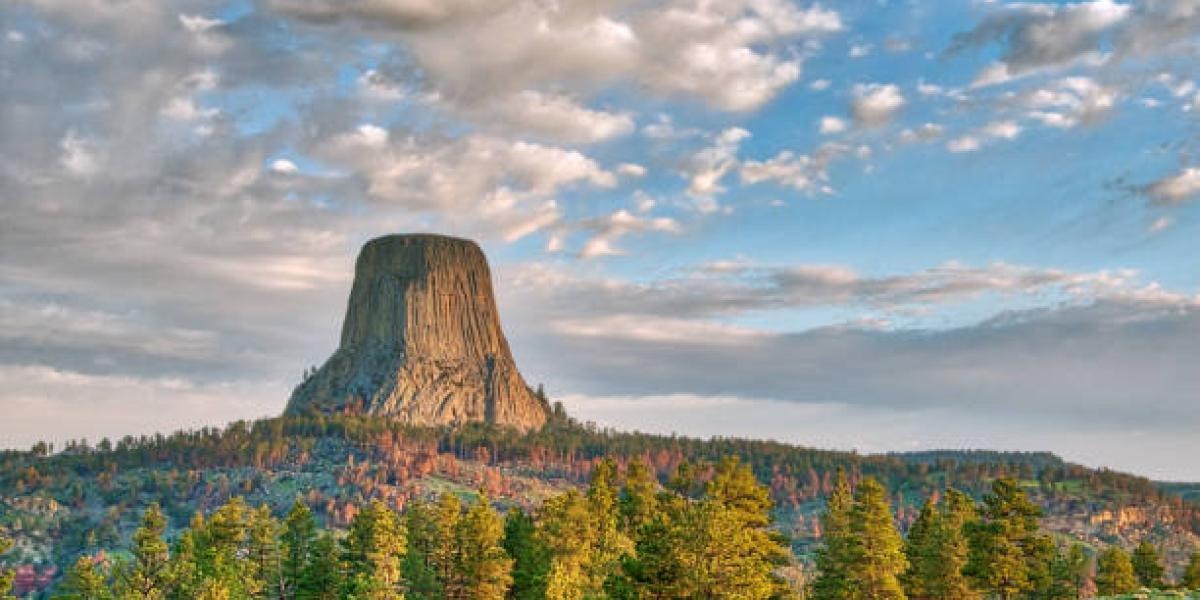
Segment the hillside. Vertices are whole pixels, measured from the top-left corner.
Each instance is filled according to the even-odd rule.
[[[919,502],[951,485],[978,497],[996,476],[1013,475],[1046,513],[1042,526],[1057,534],[1098,548],[1116,542],[1128,547],[1145,538],[1161,547],[1170,570],[1179,570],[1200,537],[1200,506],[1178,495],[1194,488],[1179,484],[1159,485],[1141,477],[1073,465],[1046,453],[956,452],[874,455],[819,450],[768,441],[682,438],[610,431],[576,423],[559,413],[542,431],[526,434],[485,425],[445,428],[419,427],[373,417],[346,414],[291,416],[186,432],[54,448],[41,444],[30,451],[0,453],[0,529],[18,544],[5,558],[18,569],[18,585],[28,589],[46,585],[81,553],[122,553],[143,509],[154,501],[164,507],[170,531],[185,527],[195,512],[206,512],[239,495],[252,505],[266,504],[279,516],[300,496],[328,527],[345,528],[356,508],[371,499],[382,499],[395,506],[450,490],[466,497],[483,488],[498,506],[533,507],[556,492],[584,485],[598,459],[611,456],[621,465],[632,457],[644,457],[662,482],[684,464],[707,465],[728,454],[740,456],[768,488],[775,503],[775,525],[791,537],[793,551],[806,561],[821,533],[817,518],[836,471],[843,468],[853,480],[872,475],[886,486],[902,529],[915,519]],[[700,480],[712,467],[701,466]]]

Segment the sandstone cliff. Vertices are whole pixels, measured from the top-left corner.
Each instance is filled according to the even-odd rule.
[[[549,410],[528,387],[517,369],[500,326],[486,258],[478,246],[470,241],[440,235],[390,235],[367,242],[359,254],[339,348],[318,371],[298,386],[288,403],[287,412],[338,411],[356,405],[371,414],[385,415],[423,426],[483,421],[529,430],[543,426]]]

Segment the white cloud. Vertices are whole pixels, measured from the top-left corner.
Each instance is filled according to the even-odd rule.
[[[814,91],[823,91],[829,89],[832,83],[827,79],[816,79],[809,84],[809,88]]]
[[[1150,184],[1145,187],[1145,192],[1155,203],[1167,205],[1180,204],[1189,201],[1200,194],[1200,167],[1186,167],[1177,173],[1163,178]]]
[[[95,143],[78,135],[75,131],[71,130],[62,138],[60,143],[61,153],[59,161],[63,168],[73,175],[83,177],[94,175],[100,169],[100,158],[98,157]]]
[[[572,228],[589,232],[591,236],[585,243],[580,253],[581,258],[590,258],[623,254],[616,244],[619,239],[631,233],[656,232],[669,233],[680,233],[681,226],[673,219],[665,217],[654,218],[636,215],[623,208],[603,217],[582,220],[571,225]],[[649,207],[644,211],[639,208],[639,213],[648,211]]]
[[[617,166],[616,170],[618,174],[626,177],[639,178],[643,177],[647,174],[647,170],[644,166],[634,163],[622,163]]]
[[[610,112],[589,109],[568,96],[557,94],[547,94],[532,90],[525,90],[498,100],[487,108],[501,123],[517,132],[525,132],[550,139],[571,143],[592,143],[620,137],[631,133],[635,127],[633,116],[626,112]]]
[[[870,44],[864,43],[858,43],[851,46],[848,52],[848,58],[860,58],[868,56],[874,47]]]
[[[945,129],[942,125],[927,122],[915,128],[911,128],[903,130],[900,135],[901,142],[909,143],[921,141],[930,141],[938,138],[943,135]]]
[[[823,134],[830,134],[839,133],[845,131],[847,127],[846,123],[843,119],[833,116],[823,116],[819,122],[819,132]]]
[[[1076,76],[1059,79],[1044,87],[1037,88],[1023,93],[1020,102],[1029,109],[1028,116],[1049,126],[1061,128],[1068,128],[1098,120],[1111,111],[1118,101],[1118,90],[1114,87],[1102,85],[1088,77]]]
[[[292,161],[285,158],[281,158],[273,161],[270,166],[270,170],[276,173],[288,175],[297,173],[299,170],[298,166]]]
[[[689,177],[688,194],[698,197],[711,197],[723,191],[721,181],[727,173],[736,168],[739,162],[737,154],[741,142],[751,135],[749,131],[735,126],[724,130],[714,138],[712,145],[699,151],[690,158],[686,171]]]
[[[851,104],[851,113],[857,123],[869,126],[878,126],[890,122],[898,111],[905,106],[906,101],[898,86],[891,84],[874,84],[859,84],[854,86],[853,91],[854,98]]]

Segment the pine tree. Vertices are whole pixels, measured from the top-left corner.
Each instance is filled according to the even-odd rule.
[[[297,499],[285,517],[283,530],[280,537],[282,549],[280,597],[288,600],[299,598],[299,587],[305,571],[313,560],[314,548],[317,538],[317,524],[311,511],[305,503]]]
[[[433,562],[433,557],[439,544],[439,528],[434,509],[428,502],[418,501],[411,504],[406,511],[405,520],[408,537],[408,548],[403,567],[404,576],[407,586],[406,597],[410,600],[435,600],[443,597],[443,591],[438,571]]]
[[[817,551],[815,558],[818,574],[812,586],[811,594],[812,600],[847,600],[851,598],[854,590],[851,577],[853,537],[850,527],[850,514],[854,503],[849,484],[843,472],[839,468],[834,487],[827,501],[826,509],[821,518],[822,545]]]
[[[1086,577],[1087,559],[1083,547],[1079,544],[1072,544],[1068,549],[1056,548],[1049,570],[1050,574],[1050,584],[1038,597],[1042,600],[1074,600],[1080,597],[1082,586]]]
[[[401,587],[401,563],[406,550],[405,530],[396,514],[381,501],[375,500],[354,516],[343,544],[343,560],[347,569],[345,585],[346,594],[356,598],[376,600],[391,600],[403,597]]]
[[[705,487],[704,499],[699,506],[699,562],[697,572],[702,590],[728,598],[767,598],[782,591],[783,582],[774,576],[774,569],[786,558],[786,540],[768,529],[772,504],[768,490],[757,481],[750,469],[734,457],[724,459],[718,464],[713,478]]]
[[[1163,587],[1164,568],[1160,560],[1157,550],[1148,540],[1143,540],[1134,550],[1131,561],[1134,572],[1141,586],[1154,589]]]
[[[659,509],[657,499],[657,482],[652,475],[649,465],[640,457],[630,461],[627,467],[625,482],[619,501],[619,509],[622,529],[628,537],[635,541],[640,539],[643,528],[653,521]]]
[[[11,597],[12,586],[16,575],[10,570],[4,569],[0,569],[0,600],[5,600]],[[0,535],[0,556],[6,553],[14,545],[11,541],[2,535]]]
[[[621,557],[633,549],[633,543],[624,533],[619,526],[617,478],[616,462],[607,458],[602,460],[594,467],[591,482],[586,497],[591,516],[595,523],[592,556],[586,570],[590,589],[601,589],[609,575],[618,572]]]
[[[458,559],[458,549],[456,543],[456,533],[462,514],[462,504],[460,498],[452,493],[446,493],[441,495],[433,511],[433,521],[436,528],[436,535],[430,555],[430,561],[442,596],[450,596],[452,591],[461,588],[462,574],[457,571]]]
[[[588,577],[594,558],[595,521],[592,517],[587,500],[575,490],[570,490],[565,493],[548,499],[542,505],[538,522],[538,537],[551,551],[550,568],[547,575],[546,600],[575,600],[598,595],[603,591]]]
[[[1100,552],[1097,562],[1097,571],[1096,580],[1097,590],[1100,595],[1114,595],[1132,592],[1138,588],[1138,583],[1129,554],[1119,547],[1113,546]]]
[[[503,546],[508,555],[513,559],[512,575],[513,581],[507,596],[514,600],[535,600],[545,597],[546,581],[550,565],[550,553],[544,542],[536,537],[536,527],[532,518],[524,511],[518,507],[513,507],[508,513],[505,523]]]
[[[171,587],[169,572],[170,553],[168,545],[164,539],[166,520],[158,504],[151,504],[144,513],[140,527],[133,533],[131,553],[134,561],[127,573],[122,578],[122,586],[126,592],[136,597],[152,600],[165,598]]]
[[[446,597],[468,600],[499,600],[504,598],[513,580],[511,572],[513,562],[501,545],[504,534],[504,525],[500,517],[492,508],[486,494],[481,491],[479,497],[468,509],[460,520],[456,529],[457,559],[457,570],[462,579],[457,594]]]
[[[79,557],[75,564],[65,575],[54,598],[60,600],[113,600],[115,597],[109,585],[105,564],[92,556],[84,555]]]
[[[271,516],[269,506],[263,505],[249,513],[247,546],[245,562],[248,566],[245,570],[254,581],[252,594],[278,598],[282,593],[281,553],[279,546],[279,523]]]
[[[1196,549],[1192,553],[1188,564],[1183,574],[1181,582],[1182,586],[1187,589],[1200,591],[1200,549]]]
[[[908,568],[903,552],[903,542],[896,529],[886,491],[874,478],[868,477],[861,483],[856,491],[850,515],[850,529],[853,536],[851,551],[853,567],[850,574],[854,591],[851,598],[865,600],[903,600],[905,596],[898,577]]]
[[[1037,525],[1042,511],[1028,499],[1015,480],[1001,477],[993,482],[991,493],[984,497],[984,506],[980,520],[966,526],[970,550],[964,571],[973,581],[976,587],[1004,600],[1009,600],[1039,588],[1048,577],[1048,552],[1054,549],[1048,538],[1039,534]]]
[[[296,585],[296,593],[294,597],[298,600],[335,600],[339,598],[341,590],[345,587],[342,577],[343,570],[337,542],[329,532],[318,536],[313,544],[311,558],[302,570]]]
[[[904,544],[904,553],[909,565],[901,578],[906,595],[913,599],[921,599],[930,598],[929,588],[933,577],[930,571],[935,559],[933,533],[938,524],[938,511],[931,497],[923,505],[916,519],[909,528]]]

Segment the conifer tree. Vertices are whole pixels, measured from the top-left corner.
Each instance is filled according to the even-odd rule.
[[[245,570],[254,581],[252,594],[278,598],[282,592],[281,552],[279,546],[279,523],[272,516],[268,506],[263,505],[249,513],[247,540],[247,548],[244,562],[248,566]]]
[[[901,578],[906,595],[913,599],[923,599],[931,597],[928,588],[933,577],[930,571],[935,558],[934,551],[933,531],[937,526],[938,514],[933,499],[929,497],[923,505],[916,519],[909,528],[904,544],[904,553],[909,565]]]
[[[287,600],[299,598],[300,584],[306,570],[314,558],[314,547],[317,540],[317,524],[311,511],[303,501],[297,499],[285,517],[283,530],[280,537],[282,554],[281,565],[280,597]]]
[[[106,565],[92,556],[84,555],[79,557],[72,567],[66,573],[54,597],[57,600],[113,600],[115,597],[109,585]]]
[[[133,534],[131,552],[134,561],[122,578],[122,587],[124,592],[135,597],[151,600],[164,599],[171,587],[169,572],[170,553],[168,545],[164,539],[166,520],[157,503],[150,505],[143,514],[141,525]]]
[[[839,468],[832,492],[827,501],[826,509],[821,518],[822,545],[817,551],[815,558],[818,574],[812,586],[811,594],[812,600],[850,600],[853,592],[851,573],[853,562],[852,550],[853,546],[853,536],[850,529],[850,514],[854,503],[849,484],[844,473]]]
[[[772,504],[768,490],[757,481],[750,469],[733,456],[718,463],[714,476],[705,487],[704,499],[698,507],[700,528],[697,573],[701,590],[706,593],[729,598],[767,598],[782,591],[783,582],[774,576],[774,569],[786,558],[786,540],[768,529]]]
[[[1134,572],[1141,586],[1154,589],[1163,587],[1164,569],[1156,549],[1148,540],[1144,540],[1135,548],[1131,560]]]
[[[547,600],[576,600],[601,594],[603,590],[589,576],[594,557],[595,521],[592,517],[588,501],[574,489],[548,499],[543,503],[539,517],[538,538],[549,548],[552,558],[547,576],[546,593]]]
[[[1041,510],[1028,499],[1015,480],[1001,477],[993,482],[991,493],[985,496],[981,519],[966,526],[970,550],[964,571],[973,581],[976,587],[1002,600],[1009,600],[1039,588],[1048,576],[1048,551],[1053,551],[1053,546],[1047,537],[1039,534],[1038,527]]]
[[[403,567],[404,576],[407,587],[406,597],[410,600],[434,600],[442,598],[442,588],[439,575],[434,564],[434,555],[441,541],[439,537],[439,528],[434,509],[427,501],[416,501],[409,505],[405,514],[405,520],[408,537],[408,548]]]
[[[459,587],[446,597],[459,598],[465,600],[502,600],[513,581],[511,570],[513,562],[501,545],[504,535],[504,525],[500,517],[492,508],[486,493],[481,491],[479,496],[462,517],[456,529],[457,559],[456,569],[461,578]]]
[[[852,565],[851,573],[853,592],[851,598],[865,600],[904,600],[905,596],[899,578],[908,565],[903,553],[903,542],[896,529],[886,491],[874,478],[868,477],[862,481],[855,493],[854,504],[850,514],[850,528],[853,538],[851,547]]]
[[[402,598],[401,562],[406,550],[405,532],[397,515],[381,501],[375,500],[355,515],[343,544],[343,560],[347,568],[344,586],[349,596],[366,600],[390,600]]]
[[[1117,546],[1113,546],[1106,549],[1099,554],[1097,561],[1097,573],[1096,578],[1097,592],[1101,595],[1114,595],[1132,592],[1138,588],[1138,583],[1129,554]]]
[[[15,577],[14,573],[10,570],[4,569],[0,569],[0,600],[5,600],[12,597],[11,595],[12,587]],[[8,539],[0,534],[0,557],[4,554],[12,547],[13,543]]]
[[[1049,570],[1050,574],[1050,582],[1047,588],[1038,596],[1040,600],[1074,600],[1080,597],[1087,570],[1087,558],[1082,546],[1078,544],[1073,544],[1068,548],[1056,548]]]
[[[337,600],[343,587],[343,569],[337,543],[330,532],[319,535],[313,543],[311,558],[304,567],[297,582],[295,598],[299,600]]]
[[[616,463],[607,457],[594,466],[591,482],[586,497],[591,517],[595,522],[592,554],[586,572],[590,589],[601,589],[607,577],[618,570],[620,558],[633,549],[633,544],[619,526],[617,476]]]
[[[513,581],[507,596],[514,600],[535,600],[545,597],[546,581],[550,565],[549,549],[536,535],[535,521],[520,507],[514,507],[509,511],[505,521],[503,546],[508,555],[513,559],[512,575]]]
[[[657,492],[658,484],[644,459],[639,457],[631,460],[627,467],[625,482],[619,501],[619,509],[623,531],[634,541],[640,539],[642,529],[653,521],[658,511]]]
[[[1200,591],[1200,549],[1195,549],[1192,553],[1188,564],[1185,569],[1181,581],[1182,586],[1186,589]]]

